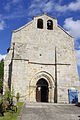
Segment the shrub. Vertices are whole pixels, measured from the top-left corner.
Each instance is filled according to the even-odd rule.
[[[3,81],[4,80],[0,79],[0,93],[2,93],[3,85]]]
[[[18,103],[20,96],[20,94],[18,92],[16,96],[17,101]]]
[[[4,95],[5,100],[9,100],[7,99],[11,98],[11,92],[8,87]]]
[[[10,91],[9,87],[8,87],[4,95],[4,97],[6,100],[11,99],[13,100],[14,93],[14,89],[12,87],[12,91]]]

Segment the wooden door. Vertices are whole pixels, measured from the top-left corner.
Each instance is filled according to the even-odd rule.
[[[36,100],[37,102],[41,102],[41,86],[37,86],[36,89]]]

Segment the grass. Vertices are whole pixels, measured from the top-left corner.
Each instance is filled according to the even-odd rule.
[[[12,113],[11,111],[4,113],[4,116],[2,118],[0,115],[0,120],[17,120],[17,118],[20,112],[21,108],[23,104],[24,103],[20,102],[18,104],[18,109],[16,113],[14,112]]]

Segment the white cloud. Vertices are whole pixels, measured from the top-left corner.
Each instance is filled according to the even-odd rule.
[[[7,3],[4,7],[5,10],[8,11],[9,11],[11,7],[10,3]]]
[[[4,29],[6,26],[5,22],[2,20],[0,22],[0,30],[4,30]]]
[[[39,15],[45,12],[49,13],[53,11],[54,7],[54,0],[49,0],[51,1],[45,0],[46,1],[40,0],[32,0],[30,3],[29,7],[27,7],[27,8],[22,5],[24,4],[21,4],[21,1],[23,0],[13,0],[9,2],[4,6],[5,11],[9,12],[13,12],[10,14],[8,14],[4,16],[2,14],[1,19],[5,20],[8,19],[25,18],[23,17],[32,18],[34,16]],[[14,11],[12,10],[10,9],[14,9]]]
[[[43,12],[52,12],[52,11],[54,7],[54,0],[53,1],[51,0],[50,1],[44,0],[46,1],[40,0],[33,0],[31,3],[31,4],[28,10],[29,12],[28,13],[29,17],[30,15],[33,16],[39,14]]]
[[[69,10],[72,11],[76,11],[80,10],[80,0],[76,0],[76,2],[72,2],[67,5],[63,5],[57,4],[55,7],[56,11],[61,12],[65,12]]]
[[[76,50],[76,54],[77,60],[77,64],[80,68],[80,50]]]
[[[5,6],[4,7],[4,11],[5,9],[8,13],[11,9],[12,7],[13,9],[12,5],[16,5],[22,1],[20,0],[12,0],[8,2],[7,2]],[[18,6],[15,8],[18,8],[19,4]]]
[[[47,2],[44,6],[43,10],[46,12],[48,12],[52,11],[54,4],[52,1],[48,1],[50,2]]]
[[[61,15],[60,14],[61,11],[63,13],[69,10],[75,11],[80,10],[80,0],[76,0],[76,2],[70,2],[70,4],[66,5],[61,5],[63,1],[64,0],[58,0],[58,2],[55,1],[57,0],[44,0],[46,1],[42,0],[31,0],[29,4],[30,4],[29,7],[25,8],[27,7],[24,7],[23,0],[11,0],[11,1],[9,0],[4,7],[5,11],[9,12],[12,14],[8,14],[4,16],[2,14],[2,19],[15,19],[19,17],[20,18],[22,18],[26,16],[26,17],[30,17],[41,14],[41,13],[45,12],[50,13],[55,16]]]
[[[56,11],[60,12],[64,12],[68,10],[68,7],[66,5],[62,6],[58,4],[55,6]]]
[[[20,2],[20,0],[12,0],[12,3],[16,3]]]
[[[7,3],[6,4],[4,7],[5,11],[10,12],[12,8],[13,9],[14,9],[12,16],[16,11],[16,14],[21,12],[22,13],[23,11],[22,17],[24,13],[25,15],[24,10],[26,12],[26,16],[30,16],[31,17],[35,15],[37,15],[43,12],[52,12],[52,11],[54,7],[54,0],[48,0],[50,1],[46,0],[45,1],[41,0],[32,0],[30,3],[29,7],[27,8],[28,9],[24,8],[23,4],[20,4],[24,1],[20,0],[12,0]],[[12,17],[10,14],[11,18],[12,18]],[[8,18],[7,15],[6,18]],[[15,18],[14,16],[13,18]],[[4,19],[4,16],[3,17]]]
[[[59,4],[61,4],[63,1],[64,0],[59,0]]]
[[[77,2],[72,2],[68,5],[68,9],[73,10],[71,11],[75,11],[80,10],[80,0],[75,1]]]
[[[73,36],[76,38],[74,39],[79,39],[80,37],[80,20],[73,20],[73,18],[68,18],[66,19],[65,19],[63,27]]]
[[[55,2],[55,0],[44,0],[46,1],[40,0],[34,0],[30,1],[30,3],[29,7],[26,8],[22,3],[24,1],[20,0],[12,0],[8,2],[7,3],[4,7],[4,9],[8,12],[13,12],[10,14],[8,14],[2,17],[4,19],[15,19],[19,17],[21,18],[27,16],[25,17],[30,17],[38,15],[44,12],[50,13],[54,15],[55,16],[61,15],[60,14],[61,11],[63,13],[69,10],[76,11],[76,10],[80,10],[80,0],[76,0],[76,2],[70,2],[70,4],[66,5],[61,5],[63,1],[64,0],[58,0],[58,2]]]
[[[0,53],[0,61],[3,59],[5,59],[6,55],[1,55]]]

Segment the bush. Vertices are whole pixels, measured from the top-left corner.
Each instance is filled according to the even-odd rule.
[[[11,92],[8,87],[4,95],[5,100],[11,99],[12,95],[11,97]]]
[[[20,94],[18,92],[16,96],[17,101],[18,103],[20,96]]]
[[[0,79],[0,93],[2,93],[3,85],[3,81],[4,80]]]
[[[5,108],[5,101],[3,97],[4,96],[1,96],[0,105],[0,115],[1,113],[3,117],[4,116]]]
[[[0,92],[2,95],[3,91],[3,81],[4,69],[4,60],[1,60],[0,63]]]
[[[8,87],[4,95],[4,97],[6,100],[11,99],[13,100],[14,93],[14,89],[12,87],[12,91],[10,91],[9,87]]]

